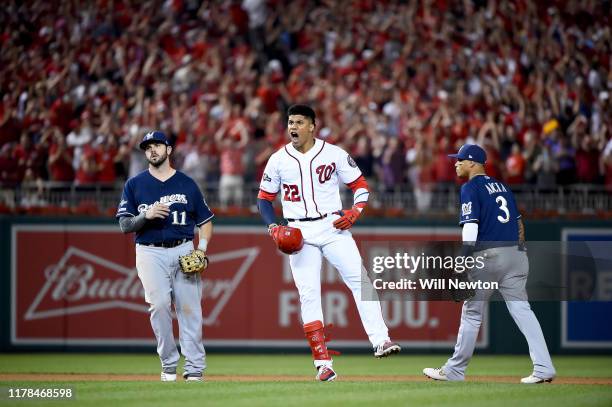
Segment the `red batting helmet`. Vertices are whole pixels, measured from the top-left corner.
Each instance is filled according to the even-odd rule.
[[[291,254],[295,253],[299,251],[303,248],[304,242],[302,234],[300,229],[287,226],[278,226],[279,230],[277,232],[277,237],[276,242],[279,250],[287,254]]]

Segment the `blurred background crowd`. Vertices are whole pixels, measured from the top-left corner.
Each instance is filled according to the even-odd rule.
[[[453,163],[447,156],[465,142],[478,143],[488,151],[487,173],[519,188],[546,190],[577,184],[608,193],[612,188],[612,70],[611,2],[590,0],[494,1],[479,0],[315,1],[241,0],[212,1],[178,0],[156,1],[8,1],[0,10],[0,182],[5,190],[33,184],[41,195],[44,189],[94,186],[120,190],[125,179],[147,168],[138,144],[147,131],[160,128],[175,139],[174,164],[206,188],[215,186],[221,206],[244,204],[247,185],[257,185],[268,157],[286,142],[284,110],[292,103],[310,103],[317,111],[317,136],[349,150],[374,189],[384,194],[410,190],[418,210],[427,210],[439,188],[457,189]]]

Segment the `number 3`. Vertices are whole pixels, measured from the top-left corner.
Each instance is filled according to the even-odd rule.
[[[509,211],[507,207],[507,203],[506,199],[502,196],[498,196],[497,198],[496,196],[496,202],[500,205],[499,209],[503,211],[505,215],[505,217],[498,215],[497,218],[501,223],[507,223],[510,219],[510,215]]]

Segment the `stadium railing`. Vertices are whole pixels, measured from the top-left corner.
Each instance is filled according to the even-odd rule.
[[[91,215],[114,215],[122,193],[123,182],[104,184],[79,185],[72,183],[50,182],[24,183],[16,187],[0,186],[0,213],[72,214]],[[531,185],[512,185],[519,207],[523,213],[539,216],[572,215],[612,215],[612,194],[603,185],[577,184],[544,189]],[[409,185],[399,185],[390,190],[373,185],[368,213],[375,216],[456,216],[459,202],[459,186],[453,184],[439,185],[430,185],[416,191]],[[256,212],[257,183],[248,183],[244,185],[241,202],[227,202],[224,206],[219,199],[219,183],[209,183],[201,186],[208,204],[222,213],[240,215]],[[342,192],[342,199],[346,207],[352,202],[352,193],[348,189]]]

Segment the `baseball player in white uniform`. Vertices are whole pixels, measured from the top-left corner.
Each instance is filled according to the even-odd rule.
[[[300,229],[304,239],[304,247],[298,252],[290,255],[290,264],[294,281],[299,293],[302,319],[305,334],[309,342],[317,371],[316,379],[322,381],[332,381],[337,377],[325,342],[324,321],[321,302],[321,267],[323,256],[338,270],[348,288],[352,291],[363,326],[374,349],[374,355],[379,358],[401,351],[400,346],[390,340],[379,301],[361,301],[362,261],[357,246],[349,230],[355,222],[366,205],[369,197],[368,184],[353,159],[342,149],[314,137],[316,113],[307,105],[292,105],[288,111],[288,132],[291,142],[273,154],[267,163],[260,185],[258,204],[261,215],[272,235],[277,226],[272,203],[280,191],[284,217],[290,226]],[[343,210],[339,190],[340,181],[354,191],[354,201],[351,209]]]

